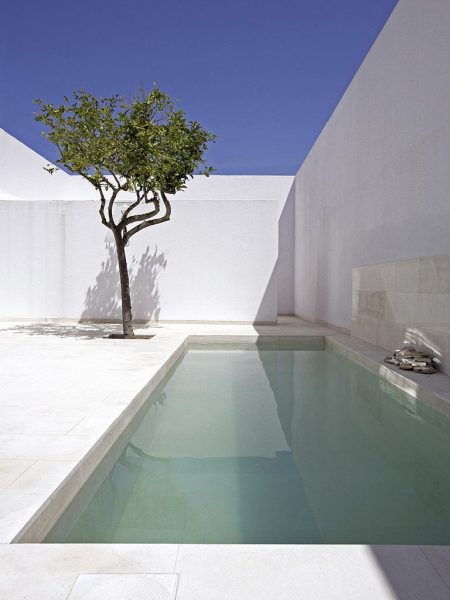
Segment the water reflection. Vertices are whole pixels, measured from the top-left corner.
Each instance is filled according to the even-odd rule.
[[[328,543],[412,544],[448,544],[450,540],[450,432],[449,421],[426,406],[347,360],[327,353],[306,356],[295,354],[294,391],[295,403],[292,417],[282,428],[290,430],[293,457],[324,541]],[[289,394],[277,395],[277,403],[284,403]],[[278,410],[279,418],[283,419],[283,410]]]
[[[79,500],[76,516],[63,518],[47,541],[94,542],[253,543],[360,543],[369,544],[450,543],[450,430],[449,421],[377,377],[345,359],[323,351],[259,350],[189,351],[166,384],[151,400],[150,408],[131,437],[123,441],[114,465],[91,485],[98,489]]]

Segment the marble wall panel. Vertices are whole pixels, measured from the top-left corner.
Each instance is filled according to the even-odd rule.
[[[442,255],[366,266],[353,269],[352,310],[351,334],[388,350],[392,350],[406,343],[412,344],[421,349],[429,349],[439,358],[441,371],[450,375],[450,255]]]

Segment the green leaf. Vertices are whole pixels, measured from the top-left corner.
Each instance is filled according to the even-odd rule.
[[[60,154],[57,163],[86,178],[96,187],[103,185],[105,189],[145,190],[149,194],[154,194],[161,190],[170,193],[183,189],[187,180],[197,171],[208,176],[213,169],[205,164],[204,155],[210,142],[216,138],[195,121],[187,121],[184,111],[175,109],[175,103],[155,85],[149,94],[141,88],[137,95],[128,101],[118,95],[98,98],[83,90],[75,91],[70,98],[65,96],[63,105],[57,106],[43,102],[39,99],[34,102],[40,107],[40,112],[36,114],[35,119],[46,126],[44,137],[57,145]]]

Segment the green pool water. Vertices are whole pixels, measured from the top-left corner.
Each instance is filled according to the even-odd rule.
[[[263,346],[251,349],[189,350],[161,387],[150,396],[146,408],[49,534],[47,542],[268,543],[450,544],[450,423],[448,419],[349,360],[323,350],[267,349]]]

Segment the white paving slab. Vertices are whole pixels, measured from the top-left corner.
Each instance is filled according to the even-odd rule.
[[[117,600],[174,600],[178,579],[177,575],[158,574],[85,574],[78,577],[72,590],[68,596],[68,600],[97,600],[101,598]]]
[[[0,459],[0,491],[6,489],[9,485],[14,483],[22,474],[34,464],[33,460],[2,459]]]
[[[420,546],[421,550],[426,557],[445,582],[450,589],[450,546]]]
[[[42,505],[47,499],[47,493],[36,494],[30,493],[22,493],[4,493],[0,494],[0,530],[4,539],[8,540],[12,540],[15,536],[32,518],[38,511]]]
[[[308,545],[268,545],[264,546],[252,545],[207,545],[181,545],[175,569],[180,574],[180,578],[177,600],[231,600],[239,599],[252,600],[350,600],[445,600],[449,598],[450,590],[417,547],[399,546],[391,547]],[[213,590],[217,590],[215,596],[211,595]]]
[[[149,574],[153,573],[173,575],[178,546],[169,544],[163,545],[132,545],[98,544],[78,545],[74,544],[54,545],[24,544],[14,545],[0,544],[0,598],[10,600],[66,600],[80,576],[91,574]],[[97,595],[97,600],[112,600],[111,596]]]
[[[38,460],[20,476],[5,489],[5,494],[16,493],[35,493],[40,494],[48,492],[49,489],[58,487],[73,467],[73,462],[64,460]]]
[[[108,599],[142,600],[136,582],[157,581],[171,593],[178,582],[176,600],[404,600],[448,600],[450,593],[448,583],[422,551],[417,546],[261,545],[233,545],[109,544],[84,544],[48,545],[26,544],[14,545],[2,544],[0,548],[0,597],[10,600],[38,599],[53,600]],[[442,550],[433,546],[430,551],[442,556]],[[109,586],[115,582],[116,586],[111,595]]]

